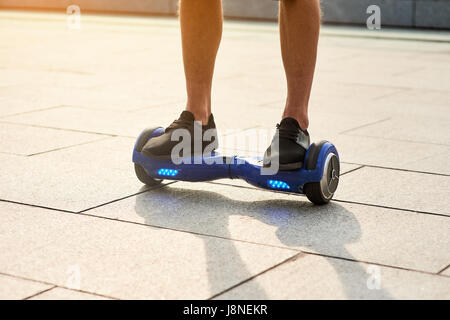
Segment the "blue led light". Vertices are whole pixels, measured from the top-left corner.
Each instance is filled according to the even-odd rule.
[[[158,171],[158,175],[167,176],[176,176],[178,174],[178,170],[172,169],[159,169]]]
[[[271,188],[280,189],[290,189],[290,186],[286,183],[282,181],[274,180],[268,180],[268,183]]]

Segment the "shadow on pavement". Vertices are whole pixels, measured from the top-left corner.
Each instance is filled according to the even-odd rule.
[[[356,242],[360,237],[360,226],[352,213],[337,203],[333,202],[326,206],[313,206],[304,198],[293,196],[293,200],[236,201],[214,192],[176,187],[176,183],[170,186],[156,189],[138,195],[136,199],[136,213],[144,218],[146,224],[180,230],[228,238],[265,243],[271,242],[257,241],[250,235],[242,234],[232,236],[229,231],[229,220],[231,216],[251,217],[276,228],[276,235],[282,245],[291,248],[301,247],[314,252],[350,259],[354,259],[345,247],[349,243]],[[204,241],[205,250],[207,257],[210,292],[214,295],[227,289],[222,280],[224,274],[235,273],[242,279],[247,279],[254,275],[249,272],[236,249],[233,241],[221,241],[220,249],[216,238],[201,237]],[[368,290],[367,280],[370,276],[361,264],[352,264],[351,270],[346,270],[347,264],[336,258],[326,258],[333,267],[348,299],[389,299],[391,295],[382,288],[377,290]],[[247,291],[253,293],[251,298],[264,299],[268,297],[257,281],[250,281],[245,284],[252,287]],[[221,257],[227,257],[218,261],[208,257],[216,256],[219,249]],[[325,296],[331,296],[328,291]],[[255,233],[255,229],[248,232]]]

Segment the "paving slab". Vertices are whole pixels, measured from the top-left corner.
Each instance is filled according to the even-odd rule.
[[[318,96],[330,99],[327,104],[318,106],[318,108],[326,108],[330,110],[345,110],[344,108],[348,107],[349,101],[353,100],[360,103],[354,106],[356,106],[353,111],[359,111],[360,113],[367,109],[366,102],[375,99],[394,94],[400,91],[399,88],[386,86],[369,85],[353,83],[339,82],[327,81],[326,77],[322,77],[322,81],[314,81],[312,89],[313,94],[311,100]],[[327,65],[324,63],[317,66],[317,73],[319,78],[322,70],[326,72]],[[342,99],[343,104],[329,103],[335,99]],[[329,52],[325,52],[324,54],[323,60],[325,60],[325,56],[329,56]],[[343,58],[338,60],[342,63]]]
[[[8,80],[2,84],[15,87],[27,88],[27,85],[38,86],[52,86],[78,88],[87,88],[107,82],[109,80],[104,77],[96,77],[93,72],[79,71],[62,66],[52,66],[55,64],[47,63],[47,65],[37,69],[35,64],[25,67],[21,65],[14,67],[4,61],[3,67],[0,70],[0,75]],[[45,52],[41,54],[48,60],[50,55],[45,56]],[[41,50],[45,50],[44,46]]]
[[[2,118],[3,122],[43,126],[48,127],[114,135],[137,137],[144,128],[154,125],[159,126],[166,126],[179,116],[183,109],[178,102],[166,105],[153,107],[134,112],[103,110],[93,110],[71,106],[67,106],[40,111],[4,117]],[[214,113],[219,131],[241,130],[257,126],[274,130],[275,124],[281,120],[282,109],[249,107],[245,112],[246,117],[236,117],[236,114],[243,114],[240,105],[227,108],[218,108]],[[311,125],[311,132],[315,133],[315,140],[324,137],[331,137],[340,132],[382,120],[381,116],[375,119],[371,116],[361,116],[348,117],[336,112],[332,117],[329,113],[318,113],[314,115],[315,123]]]
[[[110,135],[117,135],[133,137],[137,137],[143,129],[155,123],[156,126],[168,124],[174,120],[175,113],[162,112],[163,109],[167,110],[167,106],[154,109],[150,109],[139,113],[132,113],[124,111],[118,111],[89,109],[70,106],[68,106],[3,118],[2,120],[11,123],[17,123],[80,131],[98,133]]]
[[[450,129],[448,125],[448,119],[439,119],[436,117],[421,117],[420,119],[404,116],[402,117],[394,117],[386,121],[377,123],[353,130],[347,131],[347,134],[353,135],[383,138],[392,143],[393,140],[398,141],[407,141],[450,146]]]
[[[152,83],[147,80],[148,84],[135,85],[131,87],[128,83],[100,86],[92,88],[79,88],[31,85],[24,85],[0,88],[0,93],[5,95],[4,101],[0,110],[0,117],[4,117],[21,113],[64,106],[75,106],[90,109],[96,109],[118,111],[129,111],[148,108],[155,106],[163,105],[180,100],[185,96],[179,97],[172,95],[161,93],[158,87],[153,88]],[[133,83],[138,82],[135,78]],[[130,96],[135,97],[130,100]]]
[[[392,141],[382,138],[357,136],[344,134],[334,136],[332,142],[337,146],[341,161],[353,163],[391,168],[395,168],[443,174],[450,174],[450,169],[445,165],[450,149],[446,146],[423,143],[410,142],[406,141]]]
[[[2,153],[6,153],[27,156],[50,151],[99,140],[104,139],[106,137],[97,135],[75,132],[50,129],[3,123],[0,123],[0,135],[2,136],[2,140],[0,143],[0,149]]]
[[[23,157],[8,155],[3,155],[2,165],[0,169],[0,174],[2,178],[0,182],[0,199],[72,211],[79,211],[140,192],[146,188],[137,180],[131,159],[131,155],[135,139],[123,138],[110,138],[105,140],[29,157]]]
[[[70,73],[77,75],[86,75],[91,77],[79,77],[81,81],[73,84],[73,86],[84,87],[95,84],[110,83],[121,78],[101,78],[105,81],[98,81],[103,70],[109,75],[125,67],[125,56],[120,55],[125,52],[134,52],[152,48],[153,50],[148,52],[148,57],[160,54],[167,46],[152,46],[152,40],[157,40],[163,35],[167,37],[176,37],[178,33],[176,19],[172,19],[173,29],[166,24],[167,19],[157,18],[156,20],[147,18],[140,19],[132,18],[119,18],[109,22],[83,13],[82,26],[80,30],[70,30],[67,26],[67,15],[61,14],[56,20],[48,16],[37,18],[36,12],[34,17],[5,16],[1,13],[2,17],[0,27],[7,43],[7,49],[13,54],[5,55],[1,65],[12,69],[31,70],[30,75],[34,72],[51,71],[73,71],[60,74],[65,80]],[[133,71],[148,64],[155,64],[159,62],[148,58],[137,65],[128,63],[129,70]],[[40,79],[36,77],[36,84],[48,83],[49,78],[44,76]],[[72,85],[69,81],[64,81],[58,85]],[[117,61],[117,65],[111,63],[108,56]],[[29,54],[30,50],[34,53],[32,60]],[[93,50],[85,50],[85,46],[90,48]],[[49,48],[53,54],[48,54]]]
[[[325,78],[329,81],[381,86],[386,86],[417,90],[430,90],[449,91],[449,86],[446,79],[447,66],[440,67],[436,62],[431,59],[423,60],[423,51],[427,50],[427,46],[432,47],[431,51],[435,53],[441,53],[442,48],[445,52],[449,47],[448,43],[436,44],[426,44],[422,42],[410,43],[406,44],[398,41],[388,40],[374,41],[367,39],[363,39],[360,41],[351,43],[354,47],[361,45],[355,52],[365,52],[367,55],[360,55],[354,56],[351,60],[352,66],[350,69],[347,63],[337,63],[332,66],[328,66],[328,71],[326,74],[322,72],[317,74],[316,81],[320,81]],[[371,56],[370,64],[368,63],[367,54]],[[444,61],[448,62],[448,56]],[[397,49],[398,53],[392,52]]]
[[[441,152],[432,153],[428,153],[424,154],[422,159],[416,160],[412,160],[404,165],[404,167],[410,169],[420,171],[424,171],[436,173],[440,173],[450,175],[450,169],[447,165],[450,160],[450,148],[441,148]]]
[[[23,299],[27,298],[44,290],[48,289],[52,287],[52,285],[42,283],[34,281],[26,280],[8,275],[0,274],[0,300],[16,300]]]
[[[389,170],[377,168],[366,167],[348,174],[344,176],[335,195],[335,199],[339,199],[364,203],[398,208],[411,210],[428,212],[450,216],[450,211],[446,199],[450,191],[450,178],[446,176],[394,170]]]
[[[60,106],[60,104],[41,100],[40,98],[30,97],[32,98],[19,98],[19,96],[11,95],[8,93],[1,98],[1,102],[2,108],[0,108],[0,118],[5,116],[18,114],[31,111],[42,110],[46,109]],[[6,87],[0,87],[0,92],[2,91],[4,92],[9,91],[10,88]]]
[[[447,111],[448,109],[449,91],[410,89],[400,89],[393,93],[380,96],[365,104],[365,107],[371,109],[377,108],[376,109],[386,114],[398,116],[419,117],[442,119],[450,119],[450,115]],[[433,59],[439,60],[439,55],[432,55],[431,57],[427,57],[428,55],[423,54],[422,58]],[[446,61],[442,61],[442,63],[447,63]]]
[[[60,286],[66,286],[70,283],[79,285],[80,290],[123,299],[206,299],[293,256],[295,251],[174,231],[99,218],[59,212],[7,203],[0,203],[2,213],[1,217],[2,239],[0,243],[2,255],[0,266],[0,272],[10,272],[15,275],[53,283]],[[21,235],[17,237],[18,229]]]
[[[111,300],[111,299],[101,296],[82,292],[74,290],[65,289],[65,288],[56,287],[50,290],[37,295],[31,298],[30,300]]]
[[[442,274],[450,277],[450,267],[447,267],[442,273]]]
[[[450,295],[450,278],[443,277],[404,270],[400,270],[373,265],[316,256],[307,255],[299,257],[294,261],[287,262],[275,269],[263,274],[252,280],[217,297],[217,299],[259,299],[263,298],[292,300],[297,299],[436,299],[448,299]],[[251,289],[256,285],[263,287],[267,294],[263,297]]]
[[[450,222],[448,218],[359,205],[333,202],[326,206],[314,206],[303,196],[209,183],[193,183],[177,182],[166,187],[154,190],[88,211],[86,213],[112,218],[198,233],[254,242],[263,244],[304,250],[338,257],[434,272],[441,270],[450,259],[450,242],[447,238]],[[348,182],[343,179],[343,185]]]
[[[449,92],[436,90],[414,89],[385,85],[377,85],[339,82],[339,85],[327,79],[326,71],[324,76],[316,81],[312,91],[312,95],[310,100],[311,124],[315,122],[314,111],[329,112],[333,113],[340,112],[348,116],[353,115],[371,115],[376,118],[380,117],[391,118],[396,117],[401,118],[405,117],[415,119],[435,119],[438,121],[449,119],[448,108],[448,102]],[[417,125],[422,126],[421,121]]]

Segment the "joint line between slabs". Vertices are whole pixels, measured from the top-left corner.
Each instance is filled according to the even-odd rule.
[[[368,206],[386,209],[409,212],[420,214],[423,214],[437,216],[448,218],[450,218],[450,216],[445,214],[437,213],[433,212],[423,211],[411,209],[394,207],[383,205],[373,204],[347,200],[337,199],[332,199],[332,201],[351,204]]]
[[[268,272],[288,262],[295,260],[300,256],[304,255],[304,253],[302,252],[298,252],[298,253],[280,262],[244,280],[239,282],[236,284],[214,295],[207,299],[207,300],[211,300],[217,298],[217,297],[226,293],[254,279],[259,276]]]
[[[353,172],[363,168],[365,167],[365,165],[361,165],[358,167],[348,171],[341,174],[340,173],[340,177]]]
[[[55,208],[38,205],[27,203],[10,200],[2,199],[0,199],[0,202],[12,203],[14,204],[27,206],[36,208],[45,209],[49,210],[62,212],[75,214],[78,212],[68,210]]]
[[[437,173],[433,172],[423,171],[408,169],[399,168],[383,166],[374,165],[366,164],[355,163],[351,162],[346,162],[344,161],[341,163],[355,165],[360,165],[371,168],[385,169],[389,170],[398,171],[408,172],[415,173],[433,175],[440,176],[444,176],[449,177],[450,175],[450,174],[441,173]]]
[[[25,123],[6,121],[4,121],[0,119],[0,123],[10,124],[15,125],[27,126],[31,127],[40,128],[51,129],[56,130],[73,132],[82,133],[88,134],[105,136],[112,137],[128,137],[130,136],[125,136],[114,134],[104,133],[89,131],[85,131],[76,129],[64,128],[54,127],[42,125]]]
[[[147,189],[121,198],[115,199],[111,201],[91,207],[87,209],[84,209],[80,211],[76,212],[77,213],[79,214],[84,213],[87,211],[102,207],[106,205],[107,205],[123,200],[154,190],[159,189],[177,182],[178,181],[172,181],[167,183],[158,185],[156,186],[150,187]]]
[[[85,145],[102,141],[113,138],[113,137],[106,136],[96,139],[97,140],[88,141],[80,143],[67,146],[65,146],[49,150],[28,154],[27,157],[31,157],[57,151],[63,150],[71,148]]]
[[[369,123],[364,124],[350,129],[345,130],[339,133],[340,134],[347,134],[349,132],[360,129],[366,127],[370,126],[384,122],[391,120],[391,117],[389,117]]]
[[[32,295],[22,299],[23,300],[28,300],[39,295],[49,291],[57,287],[58,286],[54,285],[52,287],[39,291],[36,293]]]
[[[4,275],[5,276],[32,282],[48,285],[52,286],[52,288],[46,289],[38,293],[39,294],[52,289],[57,288],[67,289],[67,290],[79,292],[107,298],[112,299],[119,300],[118,298],[101,294],[93,292],[82,290],[75,289],[64,286],[58,285],[45,281],[28,278],[23,276],[10,274],[6,273],[0,271],[0,275]],[[33,295],[27,298],[27,299],[32,298],[30,297],[37,295],[35,294]]]
[[[450,268],[450,264],[448,265],[438,272],[438,273],[436,274],[445,276],[447,275],[443,275],[443,272]]]

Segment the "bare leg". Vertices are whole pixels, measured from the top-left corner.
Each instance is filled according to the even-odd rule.
[[[222,9],[221,0],[180,0],[180,18],[184,67],[186,80],[187,98],[187,102],[186,109],[194,114],[196,120],[200,121],[204,124],[208,123],[208,118],[211,113],[211,93],[212,81],[216,56],[219,47],[222,34]]]
[[[280,0],[279,21],[280,37],[283,61],[287,80],[288,93],[283,118],[290,117],[296,119],[303,130],[307,129],[309,124],[308,113],[308,105],[316,61],[317,47],[320,25],[320,9],[318,0]]]

